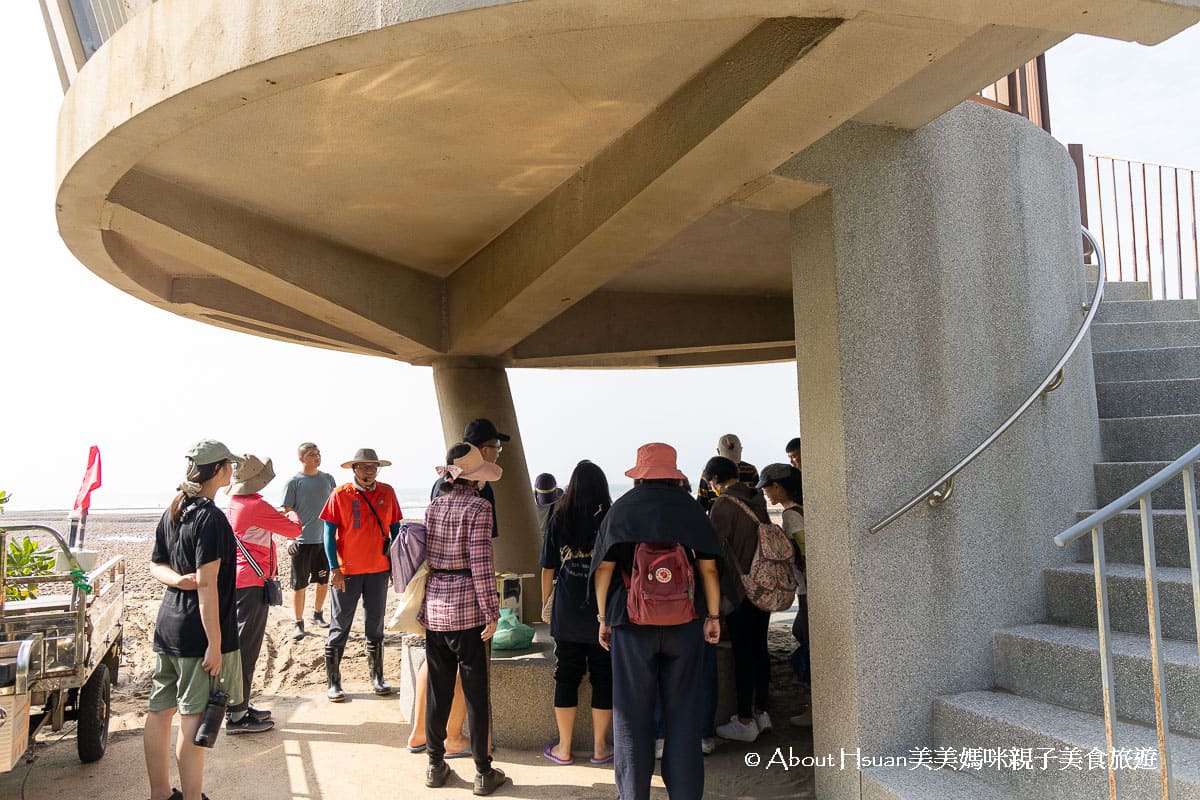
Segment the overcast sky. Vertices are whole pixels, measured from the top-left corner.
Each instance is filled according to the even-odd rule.
[[[83,473],[89,444],[102,448],[105,482],[93,499],[96,508],[152,507],[167,503],[183,469],[182,454],[195,439],[213,435],[236,449],[274,457],[279,475],[290,474],[298,441],[318,441],[334,476],[347,477],[336,465],[364,445],[396,463],[381,478],[398,487],[427,487],[444,452],[431,370],[381,359],[335,353],[238,334],[180,318],[135,300],[112,287],[75,261],[57,235],[53,199],[55,125],[62,94],[36,2],[11,3],[0,36],[0,83],[9,112],[3,129],[5,188],[0,204],[8,263],[0,274],[0,485],[14,495],[11,510],[69,507]],[[564,483],[577,460],[587,457],[604,467],[612,482],[621,482],[639,443],[659,439],[677,446],[684,470],[695,477],[721,434],[736,431],[745,443],[745,458],[759,466],[784,458],[783,444],[798,432],[795,368],[791,363],[748,367],[658,371],[585,371],[511,370],[509,374],[531,474],[552,470]],[[1200,167],[1200,102],[1200,34],[1195,27],[1156,49],[1077,37],[1051,52],[1048,68],[1053,131],[1063,142],[1081,142],[1091,151]],[[341,398],[340,386],[372,387],[374,412]],[[264,494],[276,500],[284,482],[278,479]]]

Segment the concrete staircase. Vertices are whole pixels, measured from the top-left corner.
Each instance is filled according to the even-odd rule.
[[[996,631],[993,643],[996,688],[938,698],[932,711],[933,749],[1031,748],[1034,755],[1051,752],[1048,768],[1014,769],[1009,765],[962,772],[877,767],[864,772],[862,798],[872,800],[1077,800],[1108,798],[1107,770],[1087,768],[1086,753],[1106,748],[1100,682],[1100,661],[1090,540],[1083,541],[1074,564],[1045,571],[1046,623]],[[1094,465],[1098,506],[1105,506],[1200,441],[1200,309],[1196,301],[1150,301],[1147,283],[1109,284],[1092,330],[1092,343],[1104,462]],[[1179,480],[1153,494],[1156,556],[1160,569],[1159,598],[1163,635],[1175,800],[1200,800],[1200,662],[1189,572],[1182,489]],[[1105,526],[1117,709],[1116,748],[1157,748],[1140,526],[1136,509]],[[1123,770],[1117,775],[1120,798],[1161,798],[1157,763],[1150,769]],[[1062,768],[1064,752],[1083,753],[1083,768]]]

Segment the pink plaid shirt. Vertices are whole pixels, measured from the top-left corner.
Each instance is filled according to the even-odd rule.
[[[452,631],[481,627],[499,618],[499,602],[495,574],[492,541],[493,508],[474,490],[462,485],[454,485],[450,492],[433,500],[425,511],[426,539],[426,557],[431,571],[422,608],[417,619],[427,630]],[[469,570],[469,573],[440,573],[436,570]]]

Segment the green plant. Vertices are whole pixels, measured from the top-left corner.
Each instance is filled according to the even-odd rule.
[[[26,536],[19,540],[9,540],[5,573],[9,577],[30,577],[47,575],[53,572],[56,552],[51,548],[39,546],[38,542],[30,537]],[[5,585],[5,600],[20,600],[37,598],[37,585]]]

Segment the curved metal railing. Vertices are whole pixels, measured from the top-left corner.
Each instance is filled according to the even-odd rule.
[[[959,473],[1009,429],[1033,404],[1038,398],[1058,388],[1063,383],[1065,366],[1089,330],[1102,300],[1104,288],[1105,264],[1102,251],[1096,238],[1086,227],[1081,227],[1082,232],[1090,244],[1096,257],[1099,270],[1096,288],[1091,302],[1082,306],[1087,313],[1079,329],[1070,344],[1046,377],[1019,407],[990,435],[952,468],[918,494],[871,527],[868,532],[875,534],[925,500],[931,506],[937,506],[949,499],[954,487],[954,479]]]

